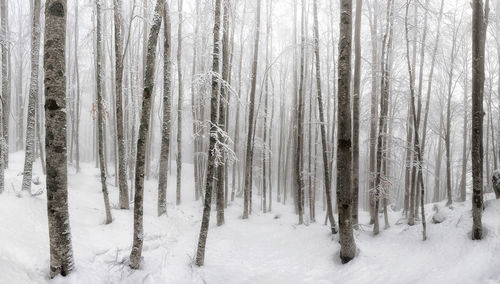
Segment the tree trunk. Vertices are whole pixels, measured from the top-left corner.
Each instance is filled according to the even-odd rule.
[[[118,155],[118,165],[119,197],[119,203],[120,209],[129,209],[129,205],[128,190],[126,169],[127,161],[126,163],[125,145],[123,113],[123,104],[122,100],[123,94],[123,63],[124,59],[122,38],[121,31],[121,18],[122,0],[114,0],[114,24],[115,46],[115,56],[116,60],[115,65],[116,81],[115,85],[116,89],[116,127],[117,133]]]
[[[181,201],[181,189],[182,167],[182,117],[183,103],[182,64],[182,20],[183,22],[182,14],[183,0],[178,0],[178,15],[179,19],[178,28],[178,35],[177,58],[178,84],[178,106],[177,110],[178,114],[177,117],[178,121],[177,126],[177,159],[176,164],[177,168],[176,181],[176,205],[180,205]]]
[[[471,235],[473,240],[477,240],[482,239],[482,225],[481,221],[483,206],[483,136],[483,114],[484,68],[485,40],[489,7],[489,0],[487,0],[484,9],[482,0],[473,0],[472,5],[473,12],[472,15],[472,140],[472,176],[473,180],[472,205],[472,210],[473,222]]]
[[[2,127],[4,144],[3,155],[5,163],[3,163],[5,168],[9,167],[8,166],[9,156],[9,125],[10,101],[11,93],[9,80],[10,78],[10,72],[7,71],[10,70],[10,64],[9,60],[10,54],[10,48],[8,44],[7,45],[9,39],[8,34],[8,13],[7,9],[6,0],[0,0],[1,27],[2,33],[4,40],[1,41],[2,53],[2,121]]]
[[[455,24],[455,16],[453,20],[452,44],[450,58],[450,62],[448,74],[448,85],[447,108],[447,116],[445,140],[446,156],[446,171],[447,193],[447,201],[446,205],[449,206],[453,203],[452,197],[451,172],[451,149],[450,145],[451,141],[451,100],[453,93],[453,80],[454,66],[456,54],[456,44],[458,31]]]
[[[337,193],[339,217],[340,239],[340,256],[342,263],[346,263],[355,257],[356,247],[353,235],[351,214],[352,212],[351,180],[350,174],[345,174],[351,171],[352,154],[351,141],[351,122],[350,99],[351,59],[352,23],[352,0],[341,0],[340,11],[340,33],[339,46],[338,69],[338,111],[337,172]]]
[[[434,179],[434,190],[432,202],[439,202],[440,200],[440,186],[441,182],[440,178],[441,172],[441,167],[442,147],[442,143],[443,139],[442,136],[443,120],[443,116],[441,113],[440,117],[438,137],[439,142],[438,143],[436,162],[434,172],[435,170]]]
[[[313,4],[314,20],[314,44],[316,80],[316,86],[320,124],[321,140],[323,150],[322,153],[323,163],[324,179],[324,183],[327,207],[327,215],[330,223],[331,233],[336,235],[337,231],[335,219],[333,215],[331,187],[331,174],[329,166],[327,137],[326,130],[323,106],[324,106],[321,85],[321,70],[320,61],[321,61],[319,49],[319,30],[317,0],[314,0]]]
[[[376,161],[375,192],[374,224],[373,231],[374,235],[379,234],[379,216],[378,218],[380,199],[380,189],[383,177],[382,166],[384,157],[383,140],[385,132],[385,126],[387,122],[389,88],[388,79],[388,58],[386,50],[389,48],[388,41],[388,37],[392,34],[389,29],[392,29],[391,20],[393,13],[392,11],[393,7],[393,0],[387,2],[387,9],[386,28],[382,45],[381,68],[381,85],[380,110],[378,132],[377,142]]]
[[[154,85],[155,59],[156,55],[156,48],[158,36],[162,20],[161,9],[164,9],[164,15],[168,12],[165,0],[157,0],[154,12],[153,20],[147,45],[147,53],[146,68],[144,77],[143,94],[142,107],[139,132],[137,143],[137,152],[135,178],[134,218],[134,234],[129,266],[133,269],[139,269],[144,238],[143,221],[143,209],[144,187],[145,157],[147,138],[149,127],[149,122],[151,110],[152,92]]]
[[[213,71],[211,86],[210,113],[210,126],[209,145],[207,167],[207,174],[205,184],[205,195],[203,213],[197,249],[195,262],[197,266],[203,266],[205,257],[206,240],[207,240],[212,198],[212,194],[216,181],[216,156],[215,149],[217,141],[217,132],[216,128],[218,107],[217,109],[219,89],[220,91],[219,81],[216,75],[219,73],[220,42],[221,16],[221,0],[216,0],[215,5],[215,15],[213,33],[213,39],[214,43],[213,52],[212,73]]]
[[[102,95],[104,87],[102,80],[102,71],[101,67],[102,61],[102,38],[101,31],[102,33],[101,22],[101,0],[96,0],[96,12],[97,24],[96,28],[97,34],[97,62],[96,77],[97,99],[97,105],[98,109],[97,112],[98,134],[98,150],[100,170],[100,176],[103,195],[106,215],[106,219],[105,223],[108,224],[112,222],[112,218],[110,209],[109,198],[106,181],[105,159],[104,154],[104,120],[103,99]]]
[[[35,137],[36,107],[38,99],[39,75],[39,63],[40,41],[40,0],[34,0],[31,42],[31,77],[28,107],[26,133],[26,146],[24,166],[23,177],[22,190],[25,190],[31,193],[32,170],[34,158],[35,144]]]
[[[218,109],[218,126],[219,130],[217,139],[218,139],[220,143],[226,144],[227,142],[221,134],[220,131],[226,131],[226,106],[228,98],[228,86],[227,86],[229,79],[229,21],[230,5],[229,0],[223,0],[223,16],[222,39],[222,77],[223,83],[220,89]],[[217,214],[217,226],[220,226],[224,224],[224,190],[225,180],[224,170],[226,166],[224,151],[222,151],[221,163],[217,167],[217,200],[216,204]]]
[[[257,0],[257,9],[255,25],[255,33],[254,50],[251,75],[251,80],[250,101],[248,107],[248,126],[246,152],[245,178],[244,193],[244,209],[242,218],[247,219],[251,210],[252,186],[252,176],[253,154],[253,136],[254,128],[253,130],[255,96],[257,79],[257,69],[259,49],[260,25],[261,0]]]
[[[67,4],[65,0],[47,0],[45,14],[45,35],[44,39],[45,103],[46,136],[45,143],[47,158],[47,175],[46,180],[50,251],[50,277],[53,278],[58,275],[66,276],[73,270],[73,254],[72,249],[70,223],[68,211],[67,175],[66,136],[66,80],[65,76],[66,70],[65,50],[66,40],[66,10]]]
[[[172,70],[171,47],[171,27],[169,6],[165,1],[165,8],[163,13],[164,21],[164,51],[163,62],[164,72],[163,76],[164,81],[163,94],[163,111],[162,132],[160,156],[158,195],[158,204],[157,209],[158,217],[167,212],[166,204],[167,192],[168,164],[170,147],[171,119],[171,103],[172,83],[171,74]]]
[[[361,44],[360,40],[361,26],[361,18],[362,0],[356,0],[356,9],[355,32],[354,38],[355,44],[354,80],[353,111],[353,130],[352,137],[353,141],[352,174],[352,185],[353,211],[352,216],[353,220],[353,224],[358,224],[359,184],[359,132],[360,124],[359,120],[360,114],[360,95],[361,97],[360,88],[361,66]]]
[[[376,165],[376,140],[377,126],[378,108],[377,104],[378,98],[378,79],[379,75],[378,71],[378,38],[377,21],[378,9],[377,11],[378,4],[377,0],[375,0],[373,4],[373,13],[371,9],[368,9],[370,15],[370,26],[372,50],[371,57],[372,61],[371,76],[371,96],[370,119],[370,144],[369,167],[369,183],[368,192],[370,216],[370,224],[373,224],[375,219],[375,200],[374,195],[375,187]]]
[[[425,196],[424,185],[422,177],[422,163],[423,163],[419,140],[418,123],[415,115],[413,116],[414,130],[414,143],[416,163],[416,168],[417,178],[416,185],[420,185],[420,198],[421,214],[423,230],[423,240],[426,241],[426,221],[425,217],[424,196]],[[408,69],[410,85],[410,105],[412,109],[412,113],[416,114],[415,99],[415,95],[414,84],[415,80],[412,66],[410,62],[409,52],[408,23],[408,13],[409,7],[411,0],[407,0],[406,6],[405,23],[406,52],[407,65]]]

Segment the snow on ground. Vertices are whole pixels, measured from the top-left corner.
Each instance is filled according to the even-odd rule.
[[[254,211],[249,220],[241,220],[241,200],[237,199],[226,211],[226,225],[215,227],[215,214],[212,214],[204,268],[198,268],[193,263],[200,225],[202,207],[193,197],[192,167],[185,164],[183,183],[183,204],[175,206],[175,177],[169,177],[168,201],[168,216],[156,218],[156,181],[147,181],[145,196],[145,242],[141,270],[133,271],[126,265],[132,241],[132,211],[117,210],[117,192],[112,177],[108,180],[113,208],[113,224],[104,225],[104,212],[98,170],[89,164],[82,164],[81,174],[76,175],[73,169],[69,168],[69,203],[75,265],[75,271],[66,278],[48,279],[49,248],[45,192],[33,198],[19,192],[22,178],[23,152],[10,155],[10,167],[6,173],[6,190],[0,197],[0,283],[207,283],[211,284],[228,283],[414,283],[500,283],[500,200],[489,200],[482,220],[487,232],[483,241],[471,241],[469,237],[471,225],[470,201],[463,203],[455,203],[453,209],[444,208],[444,204],[440,202],[441,213],[446,218],[441,224],[431,224],[433,205],[427,205],[428,241],[422,242],[421,225],[409,227],[402,221],[400,212],[390,212],[390,228],[373,238],[370,226],[364,226],[354,233],[359,251],[357,257],[345,266],[341,264],[338,257],[339,246],[337,236],[332,237],[326,227],[319,223],[297,226],[297,219],[291,206],[273,203],[273,213],[259,213],[260,206],[257,197],[254,201]],[[41,184],[33,187],[33,193],[45,186],[39,162],[35,166],[35,175],[40,176]],[[362,212],[361,221],[366,224],[368,220],[367,212]],[[324,214],[319,208],[318,219],[323,220]]]

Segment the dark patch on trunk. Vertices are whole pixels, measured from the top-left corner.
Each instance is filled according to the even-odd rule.
[[[64,17],[65,13],[63,4],[59,3],[61,2],[57,2],[55,3],[49,7],[49,13],[54,16],[60,17]]]

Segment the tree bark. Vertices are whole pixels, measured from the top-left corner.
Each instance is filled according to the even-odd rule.
[[[197,266],[204,266],[206,244],[209,224],[212,199],[212,194],[216,181],[216,156],[215,149],[217,141],[217,132],[216,128],[218,107],[217,109],[219,89],[220,91],[219,81],[217,77],[219,73],[220,41],[221,17],[221,0],[215,0],[215,15],[213,33],[213,39],[214,43],[213,52],[211,91],[210,108],[210,126],[209,145],[207,167],[207,174],[205,182],[205,195],[203,213],[198,242],[195,262]]]
[[[134,234],[129,266],[133,269],[139,269],[144,238],[143,221],[143,209],[144,187],[145,159],[146,146],[149,127],[149,122],[151,110],[152,92],[154,85],[154,78],[156,50],[158,35],[162,21],[161,8],[166,12],[167,6],[165,0],[157,0],[154,12],[153,20],[147,45],[147,51],[146,68],[144,77],[143,94],[142,107],[139,132],[137,143],[137,151],[135,178],[134,218]]]
[[[388,55],[387,49],[390,48],[387,42],[391,34],[390,29],[392,29],[391,20],[393,13],[392,11],[393,7],[393,0],[387,2],[387,9],[386,13],[387,17],[386,22],[386,28],[382,45],[381,68],[381,83],[380,110],[378,132],[376,158],[376,169],[374,193],[375,204],[374,211],[374,223],[373,232],[376,236],[379,232],[379,218],[378,216],[380,200],[380,189],[382,180],[384,178],[382,171],[382,166],[384,157],[384,153],[383,143],[385,131],[386,130],[385,126],[387,122],[389,89],[388,78]]]
[[[323,150],[322,153],[323,162],[324,180],[325,193],[326,197],[327,214],[330,224],[332,234],[337,234],[336,222],[333,215],[331,187],[331,174],[329,166],[327,136],[326,129],[323,106],[324,106],[321,85],[321,68],[320,61],[321,61],[319,49],[319,30],[317,0],[314,0],[313,4],[314,20],[314,45],[316,76],[316,86],[320,124],[321,140]]]
[[[127,182],[126,166],[127,164],[125,150],[125,145],[123,113],[123,104],[122,100],[123,96],[123,65],[124,61],[123,46],[121,31],[121,18],[122,0],[114,0],[114,24],[115,46],[115,56],[116,60],[115,64],[116,84],[115,82],[116,94],[116,127],[117,133],[118,155],[118,165],[119,197],[119,203],[120,209],[129,209],[128,187]]]
[[[9,123],[10,101],[11,93],[9,80],[10,78],[10,71],[9,73],[10,65],[9,59],[10,55],[10,48],[8,44],[7,45],[9,39],[8,34],[8,13],[7,9],[6,0],[0,0],[1,27],[2,33],[4,39],[0,42],[2,50],[2,118],[2,127],[4,143],[4,152],[3,156],[4,160],[4,168],[8,168],[9,154]]]
[[[104,120],[103,99],[102,95],[103,91],[102,72],[102,48],[101,5],[101,0],[96,0],[96,12],[97,24],[96,28],[97,34],[97,47],[96,45],[97,53],[96,85],[97,91],[97,105],[98,109],[97,112],[98,134],[98,150],[101,185],[103,194],[106,217],[105,223],[108,224],[112,222],[112,218],[110,209],[109,198],[106,181],[106,176],[104,146]]]
[[[247,219],[251,210],[252,186],[253,144],[254,123],[253,125],[254,117],[254,111],[257,76],[257,69],[259,50],[260,24],[261,0],[257,0],[256,7],[257,11],[255,25],[255,33],[254,50],[251,75],[251,80],[250,101],[248,107],[248,126],[246,152],[245,178],[244,193],[244,209],[242,218]]]
[[[337,172],[337,202],[339,214],[340,242],[341,247],[340,252],[340,256],[342,263],[347,263],[355,257],[356,247],[353,235],[352,226],[352,216],[351,175],[345,173],[350,173],[352,161],[351,128],[350,93],[351,67],[352,16],[352,0],[341,0],[340,7],[340,33],[339,46],[338,69],[338,111]]]
[[[58,275],[66,276],[73,270],[73,255],[71,241],[71,234],[68,208],[66,138],[66,76],[66,61],[65,56],[66,34],[66,10],[67,4],[65,0],[47,0],[45,14],[44,60],[45,104],[46,136],[45,143],[47,158],[47,175],[46,180],[50,251],[50,277],[53,278]]]
[[[375,0],[373,4],[373,13],[371,9],[368,9],[370,15],[370,26],[372,50],[371,55],[372,62],[371,75],[371,96],[370,119],[370,143],[369,166],[369,181],[368,194],[369,200],[370,224],[373,224],[375,219],[375,200],[374,195],[375,187],[376,165],[376,138],[377,128],[378,106],[377,107],[378,95],[378,43],[377,16],[378,12],[377,10],[378,4],[377,0]]]
[[[182,63],[182,25],[183,19],[182,14],[183,0],[178,0],[178,7],[179,11],[178,14],[179,19],[178,28],[178,32],[177,61],[178,85],[178,97],[177,120],[178,120],[177,127],[177,160],[176,164],[177,168],[176,181],[176,205],[180,205],[181,201],[181,189],[182,167],[182,118],[183,102]]]
[[[483,192],[483,114],[484,71],[485,40],[487,25],[487,19],[489,11],[489,0],[487,0],[484,8],[482,0],[473,0],[472,5],[473,12],[472,15],[472,140],[472,176],[473,180],[472,203],[472,214],[473,218],[472,231],[471,235],[473,240],[477,240],[482,239],[482,228]]]
[[[158,195],[158,202],[157,211],[159,217],[167,212],[166,204],[167,206],[167,189],[168,167],[170,149],[171,117],[171,106],[172,80],[171,76],[172,70],[171,47],[171,27],[169,6],[167,2],[163,12],[164,24],[164,51],[163,62],[164,72],[163,77],[164,81],[163,94],[163,111],[162,132],[160,156]]]
[[[39,68],[40,36],[40,6],[41,8],[40,0],[35,0],[33,8],[32,33],[31,36],[31,76],[27,118],[26,135],[26,145],[24,167],[23,175],[22,190],[31,193],[32,169],[34,160],[35,144],[35,137],[36,107],[38,99],[39,75]]]
[[[353,212],[352,214],[353,224],[358,224],[359,183],[359,138],[360,120],[359,122],[360,114],[360,95],[361,97],[360,88],[361,66],[361,44],[360,40],[361,26],[361,18],[362,0],[356,0],[356,8],[355,33],[354,37],[355,45],[354,79],[353,112],[353,130],[352,137],[353,141],[352,160],[352,192],[353,204],[352,208]]]
[[[229,21],[230,5],[229,0],[223,0],[223,16],[222,39],[222,76],[223,84],[220,88],[218,110],[218,126],[220,131],[226,131],[226,106],[228,99],[229,65]],[[225,172],[224,172],[226,165],[224,154],[223,152],[221,159],[222,163],[217,166],[217,194],[216,198],[217,220],[217,226],[220,226],[224,224],[224,198]],[[228,143],[226,142],[219,131],[217,138],[220,143]]]

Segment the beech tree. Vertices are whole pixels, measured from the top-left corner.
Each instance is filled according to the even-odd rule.
[[[31,43],[31,76],[27,118],[26,135],[26,143],[25,158],[23,176],[23,182],[22,189],[31,193],[32,171],[34,159],[35,141],[35,116],[36,106],[38,102],[39,74],[39,65],[40,57],[39,59],[40,47],[40,11],[41,7],[40,0],[34,0],[33,13]]]
[[[250,99],[248,107],[248,128],[246,146],[245,180],[244,189],[243,219],[247,219],[251,211],[252,185],[253,148],[254,118],[254,109],[257,78],[257,69],[259,52],[260,22],[261,0],[257,0],[255,27],[255,33],[253,57],[251,75],[251,82]]]
[[[114,25],[115,47],[115,71],[116,81],[115,85],[116,89],[116,105],[115,109],[116,113],[116,125],[118,149],[117,158],[118,162],[119,198],[119,204],[121,209],[129,209],[128,187],[127,182],[126,168],[127,160],[126,162],[125,145],[123,111],[123,68],[124,58],[122,36],[121,31],[122,19],[121,15],[122,11],[122,0],[114,0]]]
[[[106,181],[107,177],[106,176],[104,146],[104,120],[103,99],[102,94],[103,90],[102,81],[102,61],[102,50],[101,13],[101,0],[96,0],[96,12],[97,24],[96,28],[97,40],[96,48],[97,52],[96,59],[97,60],[96,67],[96,75],[97,105],[98,143],[98,151],[102,192],[103,192],[104,204],[106,215],[106,219],[105,223],[108,224],[112,222],[111,212],[109,198]]]
[[[351,51],[352,29],[352,0],[341,0],[340,15],[340,34],[338,64],[338,112],[337,165],[337,193],[339,217],[340,256],[342,263],[347,263],[355,257],[356,247],[353,235],[352,226],[352,205],[351,182],[351,174],[345,174],[351,171],[352,158],[351,131],[350,89],[351,71]]]
[[[53,278],[58,275],[66,276],[73,270],[73,257],[68,207],[66,139],[66,130],[67,122],[65,110],[66,106],[66,59],[65,55],[66,39],[66,18],[67,4],[65,0],[47,0],[45,14],[44,57],[45,113],[45,128],[46,134],[45,145],[47,156],[47,175],[46,180],[50,251],[50,277]]]
[[[484,65],[485,41],[489,8],[489,0],[484,5],[482,0],[474,0],[472,3],[473,14],[472,15],[472,130],[472,176],[473,180],[472,185],[472,232],[471,236],[473,240],[477,240],[482,239],[482,224],[483,194],[483,103],[484,81]]]
[[[134,234],[129,266],[133,269],[139,269],[140,265],[142,251],[144,238],[143,216],[144,183],[146,146],[147,140],[147,136],[150,125],[150,119],[152,95],[154,84],[155,61],[156,55],[156,47],[160,28],[162,21],[162,8],[164,12],[163,16],[168,12],[166,2],[162,0],[157,0],[154,11],[153,18],[153,23],[149,35],[147,47],[147,51],[146,68],[144,78],[142,106],[139,133],[137,143],[137,152],[135,176],[134,216]]]

